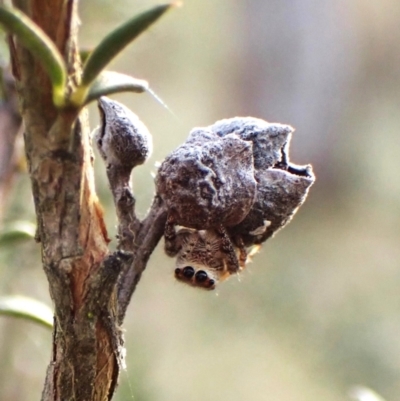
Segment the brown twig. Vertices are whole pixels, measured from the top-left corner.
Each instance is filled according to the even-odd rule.
[[[131,175],[126,170],[112,165],[107,167],[107,175],[111,192],[113,196],[118,222],[118,249],[131,257],[126,257],[122,263],[121,273],[118,280],[117,300],[118,304],[118,323],[122,324],[125,314],[133,293],[150,256],[163,234],[167,216],[166,210],[160,197],[156,195],[145,219],[141,221],[136,217],[135,208],[135,198],[133,194],[129,180]]]
[[[131,172],[137,166],[145,162],[151,150],[151,136],[147,129],[137,116],[120,103],[103,96],[98,103],[102,122],[95,134],[95,141],[101,156],[106,165],[108,181],[115,205],[118,222],[118,250],[132,256],[124,260],[121,274],[118,280],[117,298],[118,302],[118,321],[121,325],[132,295],[150,256],[163,234],[166,217],[166,210],[160,197],[155,197],[146,218],[142,222],[137,218],[135,212],[135,198],[130,183]]]
[[[131,257],[126,257],[122,263],[121,273],[118,279],[117,299],[118,307],[118,323],[122,324],[126,311],[141,275],[145,268],[151,254],[154,250],[162,236],[167,217],[167,213],[163,203],[160,197],[156,195],[145,219],[141,221],[136,217],[135,210],[135,199],[129,181],[129,176],[125,171],[110,165],[107,169],[107,174],[111,191],[116,209],[116,213],[119,221],[118,226],[118,249]]]
[[[121,324],[123,320],[132,295],[135,290],[136,286],[139,281],[151,254],[157,245],[163,234],[167,218],[167,211],[160,197],[156,194],[152,205],[147,215],[136,234],[132,249],[133,253],[133,258],[132,263],[123,270],[118,282],[118,306],[119,304],[118,320]]]

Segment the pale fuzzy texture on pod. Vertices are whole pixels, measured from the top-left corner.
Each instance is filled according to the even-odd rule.
[[[233,226],[241,222],[247,215],[255,200],[256,188],[253,165],[252,144],[242,140],[234,135],[228,135],[222,138],[216,134],[202,129],[192,131],[187,141],[167,157],[160,167],[156,180],[157,193],[162,197],[166,204],[170,215],[174,217],[176,223],[190,228],[205,229],[220,226]]]
[[[288,223],[305,200],[308,193],[308,189],[313,183],[315,179],[309,166],[305,166],[302,170],[298,170],[302,175],[296,174],[280,169],[270,169],[256,172],[257,188],[257,198],[246,218],[238,225],[228,230],[230,235],[234,239],[239,237],[243,242],[245,246],[261,244],[273,235],[277,231]]]
[[[121,103],[106,97],[101,97],[98,102],[102,120],[102,123],[95,133],[95,140],[99,151],[107,166],[112,166],[125,169],[130,171],[136,166],[144,163],[151,154],[152,150],[152,137],[144,123],[134,113]]]
[[[220,120],[205,129],[214,133],[221,137],[231,134],[234,134],[243,140],[250,141],[253,145],[254,168],[257,170],[264,170],[274,166],[278,163],[283,161],[285,149],[291,138],[291,133],[295,131],[291,126],[277,123],[270,123],[262,119],[250,117],[235,117],[233,118]]]

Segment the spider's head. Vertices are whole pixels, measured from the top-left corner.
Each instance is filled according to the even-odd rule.
[[[219,280],[215,272],[211,272],[207,266],[196,266],[196,264],[183,264],[177,263],[177,266],[175,270],[175,275],[176,279],[192,286],[201,288],[209,290],[213,290]]]
[[[219,282],[229,277],[227,256],[221,250],[221,237],[213,230],[192,230],[189,235],[182,237],[182,246],[177,255],[175,273],[175,278],[179,281],[192,286],[209,290],[213,290]]]

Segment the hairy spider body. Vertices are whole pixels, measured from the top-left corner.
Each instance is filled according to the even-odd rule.
[[[176,263],[175,276],[178,280],[193,286],[208,289],[214,289],[217,283],[224,280],[232,274],[240,272],[245,266],[247,255],[244,247],[240,247],[234,244],[226,231],[222,226],[216,229],[199,230],[182,227],[175,227],[172,218],[169,218],[165,230],[165,248],[167,255],[176,257]]]

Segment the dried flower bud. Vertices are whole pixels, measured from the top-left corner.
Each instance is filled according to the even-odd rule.
[[[95,140],[99,151],[107,166],[112,166],[131,171],[136,166],[144,163],[146,159],[150,156],[152,149],[152,138],[146,126],[139,120],[138,116],[122,104],[106,97],[100,97],[98,104],[102,119],[102,123],[95,133]]]

